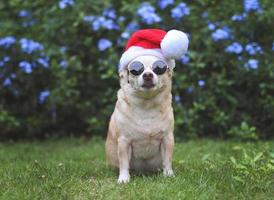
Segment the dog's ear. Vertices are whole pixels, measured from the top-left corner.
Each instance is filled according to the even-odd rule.
[[[129,77],[128,70],[121,70],[120,72],[119,70],[120,84],[121,88],[122,87],[126,85],[127,84],[129,84]]]
[[[168,77],[172,78],[173,74],[174,71],[173,71],[175,67],[176,64],[174,59],[172,59],[170,60],[167,61],[168,68],[168,72],[167,70]]]
[[[167,74],[168,72],[168,77],[172,78],[174,72],[172,68],[168,68]]]

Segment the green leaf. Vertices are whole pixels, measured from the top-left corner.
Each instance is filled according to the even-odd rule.
[[[202,157],[202,161],[208,160],[208,159],[210,156],[210,154],[206,154]]]
[[[263,152],[261,152],[257,154],[254,159],[254,162],[258,161],[263,155]]]
[[[270,155],[273,159],[274,157],[274,152],[271,152]]]
[[[235,163],[236,165],[236,159],[235,158],[231,156],[230,159],[234,165]]]
[[[233,146],[233,148],[231,149],[236,150],[241,150],[243,148],[240,146]]]
[[[247,169],[247,167],[241,164],[237,164],[236,167],[238,169]]]
[[[243,179],[238,176],[232,176],[233,180],[234,178],[235,180],[240,182],[243,183],[245,182]]]

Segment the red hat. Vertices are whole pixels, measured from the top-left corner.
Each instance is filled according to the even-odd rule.
[[[189,41],[185,33],[177,30],[171,30],[167,32],[163,30],[159,29],[141,29],[143,30],[136,31],[131,37],[128,42],[126,47],[126,51],[122,55],[120,60],[119,69],[120,71],[126,68],[127,65],[134,59],[140,56],[145,55],[152,55],[160,58],[166,61],[169,67],[174,68],[175,66],[175,59],[181,58],[187,51]]]

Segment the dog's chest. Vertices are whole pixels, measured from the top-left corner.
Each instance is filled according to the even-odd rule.
[[[168,133],[170,121],[165,116],[155,112],[155,115],[150,113],[151,114],[143,115],[141,118],[140,115],[134,123],[132,123],[132,131],[130,134],[132,148],[133,156],[137,158],[143,158],[143,159],[147,158],[152,157],[160,153],[160,147],[162,140],[163,137]]]
[[[134,157],[139,158],[148,158],[157,154],[160,152],[160,146],[162,139],[167,132],[167,126],[161,120],[160,122],[160,117],[154,116],[143,116],[142,118],[138,118],[138,120],[133,123],[132,124],[132,130],[134,130],[130,135],[132,148],[132,152]]]
[[[122,128],[121,132],[130,142],[132,150],[133,157],[145,159],[153,157],[160,154],[160,148],[163,138],[171,131],[173,131],[173,125],[174,121],[172,107],[168,105],[164,107],[155,107],[150,109],[146,109],[138,107],[120,107],[123,112],[121,112],[121,115],[116,115],[118,116],[117,120]]]
[[[130,134],[133,140],[138,140],[147,139],[151,140],[156,139],[154,140],[162,139],[162,138],[167,132],[169,128],[171,121],[167,115],[169,114],[167,113],[161,113],[158,111],[150,112],[152,113],[147,112],[139,113],[132,117],[135,120],[131,120],[131,125],[130,123],[131,128],[131,132]]]

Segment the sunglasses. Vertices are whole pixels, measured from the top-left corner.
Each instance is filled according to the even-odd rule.
[[[135,61],[131,63],[128,67],[129,72],[134,75],[137,76],[143,73],[144,69],[144,65],[139,61]],[[158,75],[161,75],[165,73],[167,69],[167,64],[165,62],[158,60],[153,63],[152,68],[153,72]]]

